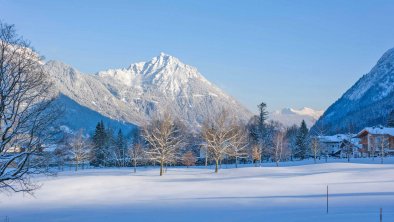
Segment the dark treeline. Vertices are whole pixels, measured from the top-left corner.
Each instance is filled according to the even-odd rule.
[[[252,117],[246,124],[238,120],[235,115],[223,110],[215,116],[208,118],[198,131],[191,129],[181,121],[167,114],[160,117],[153,118],[146,124],[125,135],[121,130],[117,130],[105,125],[102,121],[97,124],[93,135],[84,134],[83,129],[76,133],[65,134],[63,139],[54,152],[54,158],[57,165],[61,167],[68,163],[74,166],[76,171],[80,167],[90,166],[95,167],[133,167],[135,173],[138,166],[160,166],[160,175],[164,174],[168,166],[182,165],[187,167],[195,165],[214,165],[217,173],[223,164],[235,164],[235,168],[241,163],[251,163],[259,167],[265,162],[275,162],[278,167],[282,161],[292,161],[313,158],[315,162],[322,157],[328,158],[328,147],[321,143],[319,137],[323,135],[323,130],[310,132],[303,120],[298,126],[285,127],[277,121],[268,121],[267,105],[263,102],[258,106],[259,114]],[[393,124],[394,114],[391,114],[389,124]],[[352,149],[350,145],[347,154],[350,159]],[[351,138],[349,133],[349,142]]]
[[[262,103],[258,106],[260,115],[253,116],[247,123],[240,122],[234,115],[224,110],[217,115],[206,120],[199,131],[194,131],[178,120],[168,115],[154,118],[148,123],[134,130],[126,135],[120,130],[106,126],[102,121],[97,124],[94,132],[90,135],[85,133],[81,129],[78,133],[65,134],[63,139],[56,149],[54,158],[57,165],[63,166],[67,163],[73,165],[76,170],[87,166],[98,167],[134,167],[135,172],[137,166],[160,165],[160,175],[164,174],[168,166],[179,165],[189,166],[198,165],[214,165],[217,173],[223,163],[228,164],[235,164],[236,168],[241,163],[252,163],[260,167],[265,161],[274,162],[279,166],[280,161],[301,160],[313,156],[311,151],[309,131],[304,121],[299,126],[285,127],[277,121],[268,121],[268,114],[266,104]]]

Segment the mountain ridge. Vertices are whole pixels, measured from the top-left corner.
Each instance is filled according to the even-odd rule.
[[[43,66],[50,74],[58,91],[79,104],[113,120],[126,122],[141,126],[145,124],[153,116],[168,112],[193,128],[198,128],[207,117],[215,115],[224,108],[235,114],[239,119],[246,122],[252,116],[251,112],[244,107],[232,97],[210,82],[194,67],[183,63],[177,58],[163,53],[146,62],[132,63],[128,68],[110,69],[91,74],[85,74],[72,67],[59,61],[49,61]]]
[[[323,110],[315,110],[311,108],[305,107],[303,107],[299,109],[289,108],[285,108],[271,112],[269,116],[271,120],[275,120],[280,122],[285,126],[300,125],[300,124],[304,119],[308,127],[312,127],[319,117],[323,114]]]
[[[316,123],[314,128],[323,128],[329,133],[345,133],[349,131],[356,132],[364,127],[378,125],[385,125],[387,117],[389,112],[394,109],[394,48],[388,50],[384,53],[370,72],[364,75],[351,87],[335,102],[331,105]]]

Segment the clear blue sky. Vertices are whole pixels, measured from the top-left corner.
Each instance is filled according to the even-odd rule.
[[[301,1],[263,1],[197,0],[193,1],[185,0],[174,1],[170,0],[154,1],[144,0],[132,1],[66,0],[62,1],[0,0],[0,19],[8,23],[15,24],[20,34],[31,40],[33,46],[48,59],[62,60],[82,71],[92,73],[103,69],[126,67],[135,62],[148,60],[162,52],[178,57],[184,62],[197,67],[204,76],[232,95],[251,110],[256,112],[256,104],[264,100],[272,110],[288,107],[296,108],[306,106],[318,109],[325,109],[339,97],[359,78],[370,70],[384,52],[388,49],[394,47],[394,1],[365,1],[359,0]]]

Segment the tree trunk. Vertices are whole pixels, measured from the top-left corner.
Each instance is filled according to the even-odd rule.
[[[383,164],[384,150],[382,146],[381,153],[381,164]]]
[[[215,173],[218,173],[219,160],[217,158],[215,161]]]
[[[206,148],[205,159],[205,166],[208,166],[208,151]]]
[[[235,166],[237,169],[238,167],[238,157],[236,157]]]
[[[262,153],[263,153],[262,149],[262,145],[260,143],[259,152],[260,153],[259,156],[260,156],[259,161],[259,167],[262,167],[262,160],[263,156]]]
[[[78,159],[75,164],[75,171],[78,171]]]
[[[136,173],[136,160],[132,161],[134,162],[134,173]]]
[[[163,166],[164,164],[162,160],[161,159],[160,166],[160,176],[164,175],[163,174]]]

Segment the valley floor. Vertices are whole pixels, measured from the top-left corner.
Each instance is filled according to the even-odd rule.
[[[394,159],[386,159],[386,164],[377,164],[381,161],[375,158],[375,164],[369,159],[355,159],[350,163],[332,160],[328,163],[311,164],[311,161],[286,163],[281,167],[268,166],[260,167],[243,167],[236,169],[222,169],[218,174],[214,174],[212,169],[198,168],[170,168],[163,177],[159,177],[157,168],[141,169],[135,174],[129,169],[92,169],[75,172],[60,172],[57,177],[39,177],[42,188],[36,191],[34,197],[20,194],[0,194],[0,222],[8,215],[11,222],[58,222],[143,221],[177,222],[192,221],[232,221],[360,221],[379,221],[379,209],[383,208],[383,221],[394,221]],[[329,190],[329,212],[326,214],[326,188],[328,184]]]

